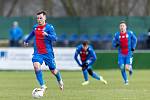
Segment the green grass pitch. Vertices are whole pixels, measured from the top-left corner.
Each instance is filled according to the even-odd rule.
[[[60,91],[56,83],[56,79],[55,78],[49,71],[44,71],[44,78],[48,87],[48,89],[45,94],[43,98],[39,98],[42,100],[150,100],[150,70],[134,70],[133,76],[129,78],[129,84],[130,85],[126,86],[123,84],[121,74],[119,70],[96,70],[96,72],[100,74],[108,81],[108,85],[105,85],[99,81],[96,80],[90,77],[89,76],[90,82],[90,84],[86,86],[80,86],[83,81],[82,71],[61,71],[62,76],[64,81],[65,87],[64,91]],[[0,71],[0,100],[34,100],[34,98],[32,98],[31,93],[34,88],[39,87],[39,86],[35,78],[34,72],[32,71]]]

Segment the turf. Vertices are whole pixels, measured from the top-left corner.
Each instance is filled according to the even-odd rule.
[[[133,76],[129,78],[129,84],[130,85],[126,86],[123,84],[121,75],[119,70],[96,70],[96,72],[100,74],[108,81],[108,85],[105,85],[99,81],[95,80],[90,77],[90,84],[86,86],[80,86],[83,81],[83,77],[81,71],[62,71],[61,73],[63,77],[64,81],[65,87],[64,91],[60,91],[56,83],[56,80],[54,76],[48,71],[44,71],[44,78],[48,87],[48,89],[45,94],[43,98],[40,99],[43,100],[149,100],[150,98],[150,70],[134,70]],[[34,100],[34,98],[32,98],[31,93],[34,88],[39,86],[35,78],[34,72],[32,71],[0,71],[0,100]]]

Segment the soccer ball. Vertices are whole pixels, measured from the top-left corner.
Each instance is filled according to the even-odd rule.
[[[34,98],[38,98],[36,99],[43,97],[43,91],[39,88],[35,88],[32,92],[32,97]]]

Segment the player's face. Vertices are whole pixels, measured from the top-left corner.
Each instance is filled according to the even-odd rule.
[[[84,45],[83,48],[85,51],[88,49],[88,45]]]
[[[125,33],[127,28],[126,24],[125,23],[121,23],[119,27],[120,28],[120,32],[121,32]]]
[[[45,24],[46,16],[42,14],[38,14],[40,15],[37,15],[37,21],[39,25],[44,25]]]

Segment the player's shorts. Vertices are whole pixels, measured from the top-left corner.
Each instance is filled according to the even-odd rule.
[[[52,70],[56,69],[56,64],[54,58],[54,54],[52,53],[49,53],[45,54],[33,54],[32,60],[33,64],[34,62],[38,62],[42,65],[44,61],[47,66],[48,64],[49,69]]]
[[[119,66],[128,64],[131,65],[133,60],[133,57],[130,55],[123,55],[119,54],[118,57],[118,62]]]

